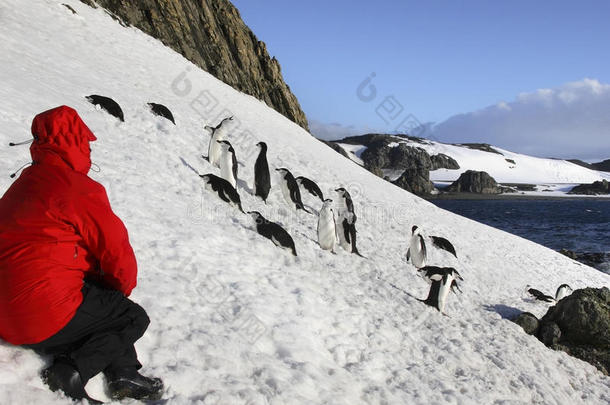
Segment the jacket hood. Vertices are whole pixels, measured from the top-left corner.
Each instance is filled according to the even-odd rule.
[[[66,106],[60,106],[38,114],[33,120],[31,130],[34,140],[29,149],[34,163],[55,162],[60,159],[71,168],[76,171],[87,174],[91,166],[89,142],[97,139],[73,108]]]

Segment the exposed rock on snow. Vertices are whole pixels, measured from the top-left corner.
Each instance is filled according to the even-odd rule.
[[[439,153],[431,156],[431,160],[432,166],[430,170],[447,169],[456,170],[461,169],[457,161],[451,157],[445,154]]]
[[[514,322],[523,328],[526,333],[530,335],[535,335],[538,331],[539,325],[539,321],[536,316],[528,312],[523,312],[517,316],[513,321]]]
[[[604,179],[604,180],[600,181],[596,181],[591,184],[582,184],[574,187],[568,194],[596,195],[605,194],[610,194],[610,186],[608,181]]]
[[[243,22],[237,9],[227,0],[182,1],[178,0],[136,1],[97,0],[96,3],[108,10],[123,23],[134,26],[159,40],[197,65],[238,90],[262,100],[288,118],[307,129],[307,121],[297,99],[283,79],[279,62],[275,57],[270,57],[264,42],[258,40],[254,34]]]
[[[610,370],[610,290],[604,287],[599,289],[587,288],[574,291],[571,295],[560,300],[557,305],[550,308],[547,313],[540,321],[540,329],[537,335],[541,341],[557,350],[562,350],[576,357],[589,362],[607,375]]]
[[[429,179],[429,170],[419,167],[415,167],[413,168],[407,169],[401,174],[399,178],[393,181],[394,184],[404,189],[417,195],[424,195],[431,194],[434,189],[434,184]]]
[[[468,170],[460,175],[459,179],[452,183],[446,190],[449,192],[465,192],[485,194],[498,194],[502,193],[502,189],[488,173],[479,171]]]

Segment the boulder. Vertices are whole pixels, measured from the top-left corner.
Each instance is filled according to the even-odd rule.
[[[276,58],[269,55],[265,43],[259,40],[243,21],[236,7],[228,0],[207,0],[193,1],[171,0],[139,1],[109,0],[80,0],[93,7],[100,6],[121,23],[133,26],[154,37],[198,66],[229,85],[240,91],[258,98],[288,118],[308,130],[307,119],[297,99],[283,79],[280,65]],[[184,87],[180,72],[176,72],[180,85]],[[188,97],[195,98],[201,89],[197,89]],[[213,111],[211,116],[205,119],[213,119],[220,111]]]
[[[610,194],[610,183],[605,179],[601,181],[596,181],[591,184],[582,184],[574,187],[568,194],[593,195]]]
[[[431,166],[430,170],[436,170],[441,168],[454,170],[461,169],[457,161],[451,157],[444,154],[440,153],[430,157],[431,161]]]
[[[485,194],[500,194],[502,190],[493,178],[487,172],[468,170],[460,175],[460,177],[447,188],[446,191],[453,192],[465,192]]]
[[[434,184],[429,179],[429,173],[428,169],[416,168],[406,169],[399,178],[392,183],[416,195],[426,195],[431,193],[434,189]]]
[[[554,306],[550,308],[545,316],[540,319],[540,328],[537,337],[546,344],[557,350],[561,350],[590,363],[607,375],[610,370],[610,289],[604,287],[599,289],[591,288],[577,290],[560,301]]]
[[[540,325],[537,335],[539,340],[547,346],[551,346],[557,344],[561,336],[561,330],[557,324],[553,322],[547,322]]]
[[[535,335],[538,331],[539,325],[539,321],[536,316],[528,312],[523,312],[516,317],[513,321],[514,322],[523,328],[526,333],[530,335]]]

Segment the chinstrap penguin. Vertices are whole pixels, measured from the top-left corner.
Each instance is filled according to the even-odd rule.
[[[442,313],[444,313],[448,295],[450,291],[455,292],[456,289],[461,292],[458,285],[457,280],[464,280],[456,269],[449,267],[444,267],[428,266],[418,270],[424,275],[422,276],[431,282],[429,293],[427,298],[423,302],[438,309]]]
[[[301,186],[311,194],[317,197],[324,203],[325,200],[323,194],[321,190],[315,182],[303,176],[300,176],[296,178],[297,183]]]
[[[267,146],[265,142],[259,142],[256,146],[260,148],[260,151],[254,166],[255,175],[254,184],[255,195],[260,197],[265,203],[268,197],[271,186],[270,174],[266,155],[267,151]]]
[[[526,285],[526,292],[530,294],[532,296],[537,300],[547,302],[554,302],[555,300],[552,296],[545,294],[539,290],[533,288],[532,289],[530,285]]]
[[[233,121],[233,116],[222,119],[219,124],[214,127],[209,126],[205,126],[205,129],[209,130],[211,134],[209,145],[207,158],[211,165],[218,167],[220,167],[219,161],[220,155],[220,144],[216,141],[224,140],[229,126],[229,121]]]
[[[333,201],[330,199],[326,199],[319,213],[318,225],[317,227],[318,243],[322,249],[333,251],[336,243],[336,225],[333,207],[332,208]]]
[[[425,267],[427,260],[427,252],[426,241],[418,226],[414,225],[412,228],[412,234],[406,256],[407,261],[411,261],[414,266],[418,268]],[[448,239],[437,236],[429,236],[433,246],[439,249],[447,251],[457,258],[457,255],[454,247]]]
[[[235,188],[237,188],[237,183],[238,167],[237,160],[234,149],[229,141],[221,140],[217,141],[220,145],[220,154],[219,161],[221,173],[221,177],[228,181]]]
[[[258,211],[249,211],[248,214],[250,214],[256,223],[256,229],[259,234],[271,240],[275,245],[285,249],[291,250],[293,255],[297,256],[295,245],[293,240],[289,233],[284,228],[278,224],[267,220]]]
[[[572,289],[568,284],[561,284],[558,288],[556,292],[555,301],[559,301],[563,298],[571,294],[573,290]]]
[[[294,205],[298,211],[299,208],[312,215],[312,213],[304,207],[301,197],[300,191],[297,183],[294,177],[288,169],[284,168],[276,168],[280,175],[281,179],[280,183],[283,196],[286,201],[289,205]]]
[[[224,201],[239,208],[240,211],[245,213],[242,208],[241,201],[240,197],[236,189],[226,180],[211,173],[200,176],[204,182],[206,190],[215,192],[218,196],[220,198]]]

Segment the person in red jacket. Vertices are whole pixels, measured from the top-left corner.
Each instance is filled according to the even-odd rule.
[[[137,263],[125,226],[112,210],[104,187],[87,176],[91,164],[89,143],[97,139],[72,107],[62,106],[37,114],[32,123],[33,140],[30,149],[33,162],[8,189],[0,200],[0,338],[12,344],[24,346],[54,357],[53,364],[42,372],[43,379],[53,391],[60,389],[74,399],[87,399],[94,402],[85,391],[87,380],[103,371],[112,398],[159,399],[162,393],[163,385],[160,379],[144,377],[137,371],[141,368],[133,343],[140,338],[148,327],[149,319],[142,307],[128,299],[137,282]]]

